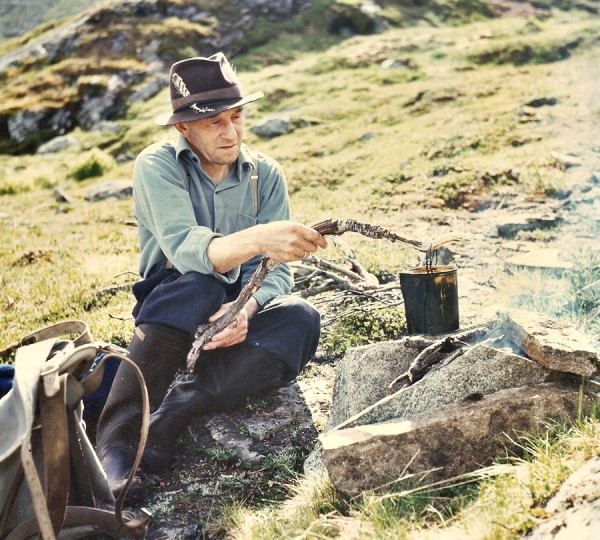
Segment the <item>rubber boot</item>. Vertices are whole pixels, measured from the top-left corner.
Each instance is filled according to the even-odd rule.
[[[178,437],[193,418],[199,414],[220,410],[231,409],[244,403],[247,398],[278,386],[283,379],[287,369],[284,363],[275,355],[257,346],[244,344],[202,352],[195,373],[186,375],[172,386],[158,410],[151,416],[148,440],[142,461],[144,470],[156,473],[162,471],[171,464],[175,445]]]
[[[131,473],[139,443],[142,415],[142,397],[139,381],[130,365],[122,363],[119,367],[105,405],[99,418],[96,443],[97,453],[107,475],[110,488],[117,498]],[[178,369],[182,367],[193,340],[192,336],[186,332],[165,325],[149,322],[138,327],[128,349],[130,357],[142,372],[148,392],[151,411],[158,407],[167,391]],[[137,477],[130,486],[127,497],[128,502],[138,502],[144,495],[144,485]]]

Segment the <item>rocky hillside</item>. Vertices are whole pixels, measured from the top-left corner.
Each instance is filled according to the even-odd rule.
[[[148,99],[165,87],[165,74],[172,62],[186,56],[209,55],[220,49],[231,57],[239,53],[259,50],[248,67],[288,61],[302,50],[324,47],[351,35],[380,32],[392,27],[415,25],[437,26],[518,13],[546,15],[553,5],[571,9],[572,3],[559,0],[536,2],[473,0],[381,0],[377,3],[348,0],[239,0],[224,2],[213,0],[129,0],[97,3],[89,0],[70,3],[71,8],[98,5],[58,23],[50,23],[23,37],[3,42],[0,52],[0,152],[15,154],[34,151],[43,142],[76,129],[91,130],[100,128],[103,121],[121,118],[134,103]],[[40,4],[36,16],[28,17],[30,24],[53,13],[60,15],[66,12],[58,1],[50,11],[47,4]],[[575,7],[591,11],[598,11],[596,0],[582,0]],[[5,18],[15,11],[10,3],[4,6]],[[292,48],[281,37],[296,35]],[[582,44],[566,44],[566,52]],[[263,47],[266,43],[276,44],[267,52]],[[27,10],[38,4],[27,2]]]
[[[78,14],[83,10],[98,5],[107,0],[28,0],[24,2],[20,0],[3,0],[0,4],[0,39],[11,38],[21,36],[33,30],[39,25],[47,24],[51,25],[54,21]]]

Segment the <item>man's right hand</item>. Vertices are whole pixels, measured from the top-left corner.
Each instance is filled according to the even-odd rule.
[[[318,248],[326,248],[328,244],[326,239],[319,233],[312,228],[299,223],[287,221],[279,221],[256,226],[259,249],[259,253],[266,255],[275,262],[289,262],[301,259],[306,257],[310,254],[316,252]]]

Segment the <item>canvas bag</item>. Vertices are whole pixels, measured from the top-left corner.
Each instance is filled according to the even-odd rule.
[[[148,429],[149,415],[147,391],[140,371],[122,349],[107,343],[93,342],[86,324],[80,321],[67,321],[36,331],[8,349],[16,351],[13,387],[0,401],[0,539],[15,540],[37,537],[50,540],[106,536],[141,538],[146,536],[150,514],[144,509],[138,517],[122,510],[125,496],[142,456]],[[139,378],[143,397],[143,418],[138,451],[129,481],[116,502],[108,485],[106,475],[87,436],[82,418],[82,398],[97,389],[103,378],[105,361],[115,357],[133,366]],[[79,336],[74,339],[60,338],[66,334]]]

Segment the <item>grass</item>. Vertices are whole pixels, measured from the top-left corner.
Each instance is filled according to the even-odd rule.
[[[503,292],[503,298],[507,305],[528,309],[570,322],[589,338],[591,343],[597,343],[600,335],[600,298],[592,286],[600,281],[600,253],[571,246],[563,245],[562,249],[564,260],[572,264],[572,268],[558,272],[540,270],[533,272],[526,270],[513,270],[501,278],[498,285]]]
[[[270,115],[287,114],[299,121],[291,134],[265,141],[248,132],[247,142],[274,156],[286,170],[295,220],[310,224],[332,217],[355,217],[395,229],[405,210],[441,208],[470,209],[499,195],[521,194],[534,203],[572,187],[572,177],[554,154],[572,154],[586,165],[597,163],[596,138],[592,127],[599,119],[595,65],[599,44],[591,37],[600,25],[594,17],[576,12],[558,12],[543,20],[508,19],[486,20],[451,26],[422,24],[344,40],[323,37],[311,47],[312,28],[304,36],[294,27],[284,28],[277,39],[234,59],[246,89],[266,91],[265,99],[247,108],[248,126]],[[54,155],[0,155],[0,310],[2,314],[2,344],[9,344],[42,325],[70,318],[85,319],[96,338],[126,345],[133,330],[131,282],[137,278],[137,233],[131,222],[132,200],[88,203],[84,196],[96,181],[131,178],[133,162],[119,158],[137,153],[148,143],[174,133],[154,125],[153,119],[167,104],[167,91],[134,106],[119,120],[120,135],[75,130],[78,148]],[[543,505],[573,469],[600,452],[597,418],[587,418],[572,427],[550,426],[546,437],[521,439],[526,457],[502,459],[492,477],[453,486],[406,485],[387,493],[367,493],[355,500],[342,500],[325,478],[291,476],[298,455],[274,455],[267,465],[281,484],[264,496],[278,499],[250,509],[237,502],[216,512],[205,526],[241,538],[517,538],[545,517]],[[576,265],[563,275],[500,275],[494,285],[509,305],[526,306],[573,322],[591,337],[600,335],[598,304],[592,285],[599,280],[597,255],[587,247],[578,254],[571,243],[565,249]],[[331,334],[330,351],[333,358],[349,346],[377,339],[394,339],[402,329],[401,314],[390,309],[370,318],[349,314]],[[384,281],[396,278],[399,269],[417,265],[418,254],[384,243],[351,236],[346,239],[366,267]],[[503,51],[518,50],[525,42],[539,52],[524,63],[504,60]],[[156,504],[155,515],[165,518],[184,500],[167,496]],[[59,203],[52,192],[58,186],[70,194],[74,204]],[[203,453],[222,464],[231,458],[220,448]],[[544,55],[576,40],[562,59]],[[555,98],[555,105],[526,107],[534,98]],[[341,254],[333,244],[322,256],[337,261]],[[386,69],[383,61],[396,59],[398,67]],[[189,480],[188,494],[202,489]],[[543,240],[554,245],[554,230]],[[108,287],[117,287],[113,295],[101,292]]]

